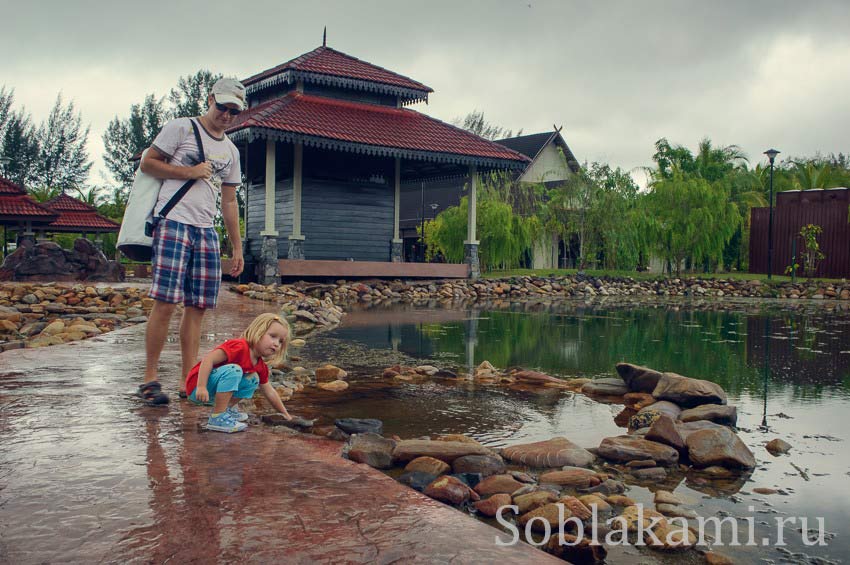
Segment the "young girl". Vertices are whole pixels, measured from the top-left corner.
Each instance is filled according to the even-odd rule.
[[[267,363],[276,364],[285,357],[291,329],[286,320],[272,313],[264,313],[254,319],[239,339],[228,340],[206,355],[189,373],[187,380],[187,397],[195,403],[214,404],[206,428],[211,430],[231,433],[246,430],[248,415],[238,410],[236,405],[240,399],[251,398],[258,386],[271,405],[288,420],[292,419],[269,380],[269,369]]]

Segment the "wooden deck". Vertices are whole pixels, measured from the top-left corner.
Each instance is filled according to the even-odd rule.
[[[296,260],[279,260],[279,271],[282,277],[330,277],[345,278],[349,277],[404,278],[467,278],[469,274],[468,264],[425,263],[353,261]]]

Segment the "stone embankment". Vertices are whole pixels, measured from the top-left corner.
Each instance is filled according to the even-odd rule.
[[[556,277],[540,277],[524,276],[505,279],[454,280],[407,282],[398,280],[357,282],[340,280],[333,284],[320,284],[301,282],[282,285],[237,285],[233,290],[258,299],[283,302],[293,293],[302,293],[319,298],[331,299],[334,304],[376,304],[388,302],[417,303],[433,300],[448,301],[464,301],[507,298],[573,298],[582,299],[613,296],[617,297],[768,298],[830,300],[850,301],[850,283],[817,283],[813,282],[783,283],[769,283],[757,280],[681,278],[650,280],[637,280],[629,278],[589,277],[577,275]]]
[[[147,315],[154,301],[146,296],[147,289],[98,287],[83,285],[0,283],[0,351],[30,347],[41,347],[59,344],[95,336],[129,325],[147,321]]]

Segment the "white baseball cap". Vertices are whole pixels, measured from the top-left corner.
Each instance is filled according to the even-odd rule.
[[[236,104],[240,110],[244,110],[246,106],[246,94],[245,87],[239,81],[229,78],[221,78],[212,86],[211,93],[219,104]]]

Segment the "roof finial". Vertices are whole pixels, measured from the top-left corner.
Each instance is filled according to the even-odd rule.
[[[323,33],[323,41],[322,45],[323,47],[326,46],[326,38],[327,32],[327,28],[325,25]]]

